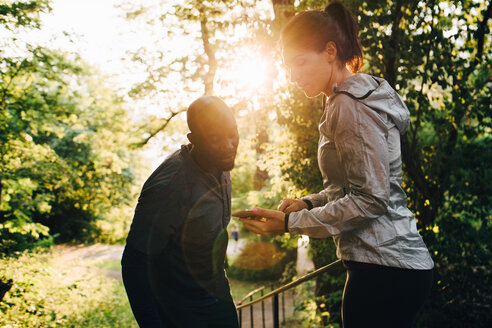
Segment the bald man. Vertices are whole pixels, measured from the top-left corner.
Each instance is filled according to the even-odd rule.
[[[190,132],[187,136],[190,143],[168,157],[152,174],[144,184],[138,201],[122,259],[122,276],[131,307],[139,326],[143,328],[152,327],[238,327],[237,315],[230,291],[224,268],[228,237],[226,228],[230,220],[231,208],[231,184],[229,171],[233,169],[239,139],[235,118],[226,104],[217,97],[208,96],[199,98],[190,105],[187,112],[187,121]]]

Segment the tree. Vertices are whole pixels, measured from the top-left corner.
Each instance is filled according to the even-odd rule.
[[[12,30],[18,27],[39,27],[39,18],[38,13],[50,10],[47,0],[36,0],[38,1],[22,2],[23,1],[8,3],[4,3],[0,4],[0,26],[8,30]],[[2,66],[2,75],[6,69],[14,63],[4,59],[5,63]],[[1,204],[1,198],[3,185],[0,175],[0,206]],[[5,101],[6,93],[4,90],[2,97],[2,103]],[[0,49],[0,54],[2,53]],[[5,139],[1,141],[5,141]]]
[[[140,26],[144,25],[149,31],[150,37],[153,41],[152,48],[142,46],[137,52],[132,54],[132,60],[139,63],[146,72],[146,77],[132,89],[129,95],[135,99],[149,98],[153,100],[152,106],[160,107],[161,111],[160,117],[150,116],[142,126],[148,126],[146,136],[138,146],[143,146],[160,132],[165,130],[173,119],[180,116],[184,112],[191,101],[199,96],[216,94],[215,89],[216,72],[219,67],[218,58],[222,59],[227,55],[228,47],[224,47],[233,36],[233,27],[241,22],[240,15],[227,16],[236,6],[240,5],[238,0],[223,0],[205,1],[188,0],[178,4],[173,4],[166,1],[155,1],[144,5],[125,1],[120,5],[130,22]]]
[[[0,5],[0,23],[2,27],[9,30],[13,30],[18,27],[39,28],[39,13],[50,11],[49,0],[28,0],[26,1],[3,1]]]
[[[35,242],[42,236],[58,236],[59,241],[97,239],[97,221],[107,219],[112,207],[121,205],[133,198],[135,190],[132,185],[135,175],[133,153],[128,150],[132,126],[129,122],[121,98],[117,97],[107,82],[97,72],[69,54],[17,42],[15,29],[2,41],[7,45],[1,49],[4,54],[0,60],[0,187],[1,194],[0,213],[0,233],[2,237],[0,253],[4,255]],[[25,25],[31,24],[29,12],[10,11],[19,15],[18,21]],[[25,8],[19,3],[12,3],[11,8]]]
[[[365,54],[365,64],[363,71],[385,78],[404,98],[411,112],[411,127],[402,140],[402,150],[404,165],[404,187],[409,197],[409,205],[416,216],[420,230],[436,262],[436,282],[430,301],[437,313],[429,307],[421,320],[424,326],[455,325],[460,322],[479,327],[490,325],[486,305],[492,294],[490,276],[485,268],[491,266],[491,249],[487,241],[491,236],[491,203],[489,187],[486,177],[490,176],[490,169],[484,163],[490,163],[491,93],[491,58],[490,29],[491,3],[475,1],[425,1],[345,1],[359,19],[360,34]],[[303,161],[310,162],[315,161],[315,155],[308,144],[299,143],[306,157],[295,154],[287,166],[294,172],[288,176],[297,185],[308,190],[317,185],[314,181],[306,185],[303,181],[296,181],[297,177],[311,174],[312,169],[298,164]],[[303,136],[305,130],[299,128],[293,119],[304,111],[287,105],[292,117],[287,123],[294,134],[294,140]],[[320,1],[303,1],[298,8],[318,8],[327,4]],[[319,248],[314,248],[315,254],[324,254]],[[314,113],[318,110],[314,106],[310,111]]]
[[[173,5],[165,1],[156,1],[150,4],[138,5],[126,1],[122,6],[131,22],[144,23],[151,31],[159,31],[158,37],[152,47],[143,47],[133,55],[133,60],[137,61],[145,67],[148,76],[129,93],[134,99],[151,98],[163,108],[159,117],[149,116],[142,124],[146,132],[145,137],[138,145],[143,146],[163,131],[169,132],[172,121],[182,116],[190,102],[198,96],[212,94],[226,98],[236,112],[247,109],[253,118],[245,118],[256,127],[254,132],[248,131],[248,138],[255,138],[254,147],[258,157],[263,151],[263,145],[269,141],[266,125],[269,108],[263,100],[263,110],[254,109],[254,99],[262,99],[269,92],[262,91],[257,93],[242,90],[224,91],[234,84],[224,74],[234,63],[234,59],[243,56],[245,51],[255,51],[259,53],[267,53],[272,51],[272,38],[269,33],[269,23],[263,22],[255,11],[256,1],[219,0],[206,2],[192,0]],[[253,187],[259,191],[265,184],[268,174],[256,166]],[[237,29],[253,25],[253,29],[241,38],[236,37]],[[270,90],[274,75],[272,71],[269,82],[264,83]],[[188,45],[182,51],[175,51],[184,44]],[[260,37],[263,42],[256,42],[256,37]]]

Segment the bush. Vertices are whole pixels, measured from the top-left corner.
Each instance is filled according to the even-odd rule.
[[[311,324],[314,322],[324,327],[341,327],[341,306],[342,296],[346,275],[345,269],[341,265],[326,273],[319,276],[315,279],[314,295],[309,294],[304,301],[306,310],[309,309],[314,312],[305,316],[303,322],[306,324]],[[337,260],[335,246],[331,238],[319,239],[310,238],[310,253],[316,269]],[[317,306],[312,306],[313,303]]]
[[[460,327],[491,327],[492,321],[490,306],[492,302],[492,276],[489,271],[492,264],[492,248],[490,242],[492,235],[492,222],[489,209],[485,209],[488,213],[480,213],[480,206],[471,200],[457,195],[453,201],[447,200],[448,205],[436,219],[435,226],[423,231],[423,235],[435,262],[434,277],[434,282],[431,293],[424,310],[418,319],[419,327],[443,327],[447,326]]]
[[[14,256],[19,253],[25,250],[30,250],[34,249],[38,247],[47,248],[51,247],[54,243],[54,236],[42,237],[36,237],[31,234],[13,233],[7,229],[3,228],[0,231],[0,259],[9,256]]]
[[[0,259],[0,280],[5,286],[6,292],[0,303],[0,327],[23,327],[27,328],[48,327],[90,327],[133,328],[138,327],[133,317],[122,282],[113,279],[100,274],[98,270],[89,266],[89,262],[77,259],[68,261],[56,251],[42,250],[37,250],[33,252],[25,252],[17,257]]]
[[[287,252],[268,242],[251,242],[246,244],[241,253],[228,269],[227,273],[230,278],[245,281],[270,280],[278,280],[282,275],[287,262],[292,261],[292,252]]]

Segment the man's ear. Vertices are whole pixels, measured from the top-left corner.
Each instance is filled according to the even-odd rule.
[[[188,133],[187,135],[187,139],[189,140],[191,144],[195,144],[194,141],[195,136],[194,135],[193,133]]]
[[[327,59],[330,63],[336,60],[337,56],[337,48],[335,42],[331,41],[328,41],[325,46],[325,48],[323,51]]]

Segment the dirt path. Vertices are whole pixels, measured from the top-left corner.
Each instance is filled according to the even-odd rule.
[[[98,261],[109,260],[120,260],[125,245],[115,245],[95,244],[90,246],[82,245],[56,245],[54,250],[60,251],[62,257],[68,260],[80,259],[87,260],[94,260]]]
[[[124,245],[115,245],[97,244],[86,246],[88,245],[66,245],[62,244],[54,247],[55,252],[59,252],[61,259],[65,261],[71,261],[84,260],[89,262],[100,262],[110,260],[120,261],[124,249]],[[101,274],[114,279],[121,280],[121,271],[119,270],[98,268],[98,267],[91,265],[85,265],[80,268],[89,271],[96,271]]]

